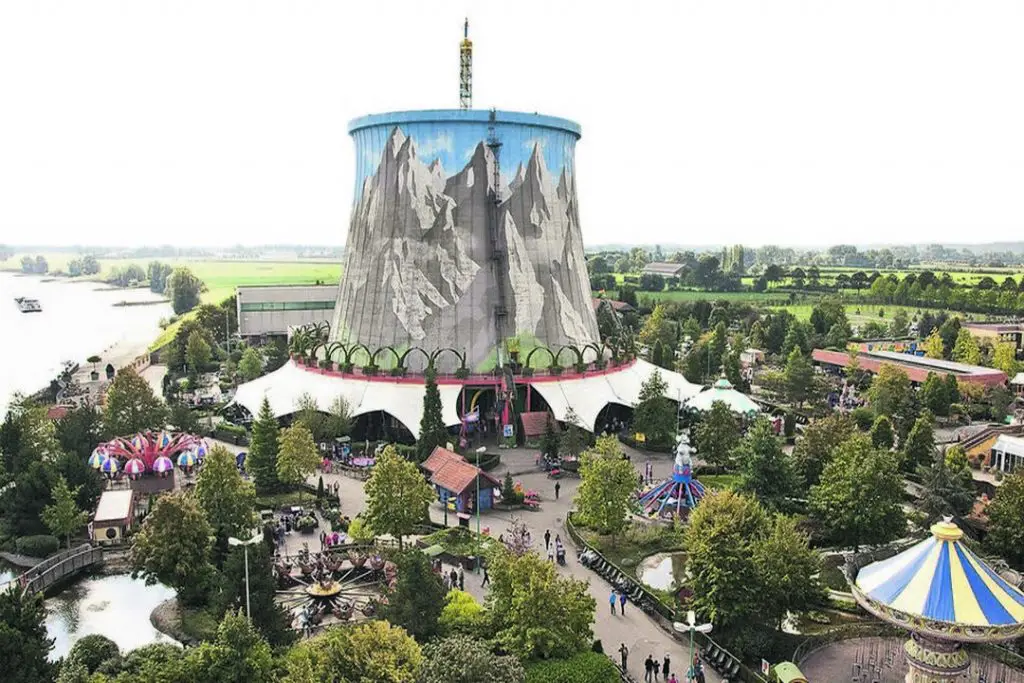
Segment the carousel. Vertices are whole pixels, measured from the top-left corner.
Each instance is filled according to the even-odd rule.
[[[674,517],[685,518],[704,496],[706,492],[705,487],[692,475],[692,461],[688,437],[683,433],[677,442],[675,460],[671,476],[641,491],[638,495],[637,504],[643,514],[648,517],[669,518]]]
[[[880,619],[910,632],[911,636],[904,646],[907,664],[906,683],[950,683],[967,680],[977,681],[985,678],[971,675],[971,661],[963,643],[989,643],[1016,639],[1024,635],[1024,593],[1003,578],[967,548],[962,541],[963,531],[947,519],[932,526],[932,536],[894,557],[868,564],[858,571],[855,557],[846,568],[853,594],[860,605]]]
[[[88,461],[90,466],[113,478],[120,472],[133,479],[149,473],[165,477],[170,475],[176,465],[187,473],[204,460],[208,452],[208,446],[205,440],[191,433],[141,432],[129,437],[119,437],[96,446]]]
[[[292,627],[309,636],[317,628],[375,616],[379,604],[386,602],[385,592],[393,588],[397,579],[396,565],[378,555],[355,549],[343,553],[321,553],[314,556],[305,551],[295,558],[278,560],[273,568],[278,587],[276,600],[290,614]]]

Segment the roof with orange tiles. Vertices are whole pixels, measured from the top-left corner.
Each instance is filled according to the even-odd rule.
[[[451,492],[458,495],[475,485],[477,475],[481,478],[481,486],[489,485],[493,487],[501,486],[497,480],[481,470],[465,461],[449,458],[438,470],[434,472],[430,480],[434,484]]]
[[[444,465],[453,459],[459,461],[465,462],[465,459],[461,456],[438,445],[421,465],[422,468],[431,474],[435,473]]]

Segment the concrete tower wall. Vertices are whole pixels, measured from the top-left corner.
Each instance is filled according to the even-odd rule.
[[[488,145],[490,112],[469,110],[403,112],[369,116],[351,122],[349,129],[356,146],[356,184],[339,297],[332,320],[331,340],[365,345],[372,350],[388,345],[400,352],[414,346],[429,352],[446,346],[465,353],[470,370],[493,368],[498,335],[494,312],[504,296],[504,336],[515,339],[522,354],[538,344],[555,350],[564,345],[582,346],[599,340],[584,257],[576,194],[574,151],[581,129],[570,121],[537,115],[495,112],[494,132],[500,143],[500,177],[495,187],[495,157]],[[422,365],[422,354],[410,354],[408,366],[413,370]],[[493,234],[505,258],[494,260]],[[501,201],[494,206],[496,191]]]

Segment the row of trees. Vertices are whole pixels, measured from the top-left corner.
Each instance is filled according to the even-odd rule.
[[[49,265],[47,259],[41,255],[33,257],[26,255],[21,258],[21,269],[23,273],[30,274],[46,274],[49,270]]]
[[[85,255],[81,257],[69,260],[67,266],[69,276],[73,277],[94,275],[99,274],[101,269],[98,261],[94,255]]]

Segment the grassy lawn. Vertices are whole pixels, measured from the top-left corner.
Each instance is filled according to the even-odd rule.
[[[475,532],[458,527],[453,527],[446,529],[440,530],[421,539],[428,547],[432,545],[441,545],[448,554],[462,557],[481,556],[487,552],[497,541],[489,536],[482,535],[478,536]]]
[[[277,493],[257,496],[256,501],[256,507],[258,510],[263,509],[268,509],[277,510],[285,506],[298,505],[310,506],[315,497],[307,492],[289,491]]]
[[[733,489],[737,487],[740,480],[740,475],[734,474],[719,474],[717,475],[708,475],[698,476],[697,478],[706,488],[722,490],[729,489]]]

